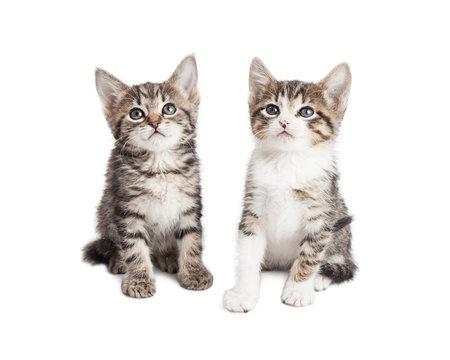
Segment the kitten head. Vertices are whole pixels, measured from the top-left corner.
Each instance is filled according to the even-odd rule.
[[[148,82],[140,85],[128,86],[102,69],[96,69],[96,88],[103,106],[104,113],[114,137],[121,142],[137,149],[157,152],[167,150],[183,143],[188,143],[194,136],[199,98],[197,87],[197,68],[194,56],[190,55],[183,59],[169,79],[162,83],[152,83]]]
[[[351,83],[351,74],[348,65],[344,63],[337,65],[324,79],[317,83],[309,83],[298,81],[277,81],[260,59],[256,58],[251,62],[249,82],[250,91],[249,104],[252,131],[255,137],[267,145],[286,150],[313,147],[319,144],[332,142],[337,135],[347,104]]]

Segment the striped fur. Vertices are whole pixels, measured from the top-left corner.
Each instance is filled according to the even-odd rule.
[[[202,235],[201,216],[202,206],[200,190],[199,163],[195,148],[195,131],[199,98],[196,86],[197,72],[194,56],[188,56],[181,63],[168,81],[159,84],[149,83],[133,86],[127,86],[103,70],[96,70],[97,89],[104,108],[105,116],[116,140],[109,161],[104,194],[98,209],[98,223],[97,228],[100,238],[84,247],[84,259],[91,263],[106,263],[110,272],[127,274],[122,284],[122,290],[125,295],[138,298],[152,296],[155,291],[153,264],[165,272],[178,273],[178,279],[183,287],[196,290],[210,288],[213,278],[202,262]],[[132,119],[130,113],[132,108],[139,108],[145,115],[138,121]],[[177,110],[173,115],[166,115],[162,110],[166,104],[173,104]]]
[[[356,267],[351,254],[351,219],[338,187],[338,174],[335,163],[334,145],[347,104],[351,80],[350,70],[346,64],[337,65],[320,83],[309,83],[298,81],[277,81],[259,59],[254,59],[250,69],[250,85],[249,108],[252,131],[257,141],[248,169],[243,211],[239,227],[237,285],[224,294],[224,305],[229,311],[245,312],[255,307],[259,294],[260,270],[284,269],[290,271],[282,295],[282,301],[287,305],[302,306],[310,304],[314,301],[314,292],[325,289],[330,283],[339,283],[353,278]],[[303,117],[301,109],[310,108],[314,114]],[[268,106],[275,106],[279,111],[275,113]]]

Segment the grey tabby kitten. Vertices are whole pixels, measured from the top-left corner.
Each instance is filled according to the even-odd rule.
[[[239,254],[236,285],[224,294],[224,306],[232,312],[247,312],[255,306],[259,296],[260,270],[287,269],[289,273],[281,298],[286,305],[305,306],[313,303],[316,291],[324,290],[332,283],[339,283],[352,279],[356,268],[351,253],[351,219],[344,201],[339,191],[334,146],[347,104],[351,82],[350,68],[344,63],[337,66],[319,83],[296,81],[277,81],[259,59],[255,58],[250,67],[250,87],[249,106],[252,131],[256,139],[256,145],[249,164],[242,217],[239,228],[238,250]]]
[[[188,289],[201,290],[209,288],[214,278],[202,263],[202,227],[200,222],[202,207],[200,191],[199,163],[195,148],[195,132],[199,99],[197,87],[197,68],[194,56],[188,56],[179,65],[171,77],[163,83],[146,83],[129,87],[102,69],[96,69],[96,85],[108,124],[116,140],[109,162],[105,189],[98,211],[98,231],[100,238],[84,247],[84,259],[92,264],[103,263],[107,265],[110,272],[116,274],[127,274],[122,283],[122,290],[125,295],[137,298],[151,297],[155,292],[155,283],[152,265],[171,273],[177,273],[181,286]]]

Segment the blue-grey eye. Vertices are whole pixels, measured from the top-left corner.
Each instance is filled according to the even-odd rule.
[[[314,113],[314,110],[310,107],[304,107],[299,110],[299,115],[305,118],[311,117]]]
[[[141,109],[137,108],[133,108],[130,112],[129,115],[132,120],[137,120],[135,121],[142,119],[144,117],[144,113]]]
[[[165,104],[162,110],[163,114],[170,115],[171,115],[175,114],[176,110],[177,110],[174,104],[168,103],[169,104]]]
[[[279,114],[279,108],[275,105],[271,104],[267,106],[266,109],[267,114],[271,115],[272,116]]]

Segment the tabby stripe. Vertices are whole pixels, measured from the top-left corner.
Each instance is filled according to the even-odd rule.
[[[200,229],[196,227],[191,227],[189,228],[183,229],[179,229],[176,231],[175,232],[175,238],[179,240],[188,235],[193,233],[197,233],[200,234]]]
[[[312,131],[320,136],[324,141],[330,139],[330,137],[324,134],[319,130],[317,129],[313,129]]]
[[[119,206],[116,206],[115,210],[115,214],[118,216],[123,217],[132,217],[141,219],[145,219],[145,215],[139,213]]]
[[[136,269],[134,272],[133,270],[133,278],[138,279],[148,279],[148,275],[149,276],[146,270],[141,270],[137,272],[136,273]],[[140,262],[139,260],[139,263],[142,263],[142,257]]]
[[[203,251],[201,242],[200,244],[195,244],[198,246],[193,245],[189,250],[187,255],[190,256],[195,257],[201,255],[202,249]]]
[[[147,191],[142,191],[142,192],[135,194],[127,194],[121,197],[120,199],[124,201],[128,202],[132,200],[140,197],[144,195],[148,195],[150,193]]]
[[[182,212],[182,216],[187,216],[191,215],[195,213],[199,215],[201,215],[201,206],[199,206],[191,208],[183,213]]]
[[[125,262],[128,264],[129,264],[136,261],[138,258],[139,257],[135,254],[132,254],[132,255],[126,258]]]
[[[246,225],[245,219],[242,219],[239,225],[239,230],[246,236],[251,236],[255,235],[252,231],[247,228],[247,223]]]
[[[318,110],[317,115],[318,115],[324,120],[330,129],[333,134],[334,131],[334,127],[332,123],[331,122],[330,118],[321,112],[319,111]]]
[[[167,98],[165,91],[164,90],[166,89],[160,89],[160,94],[163,102],[164,102],[168,99]]]
[[[183,111],[186,115],[188,118],[189,123],[193,126],[195,125],[193,123],[192,120],[190,113],[190,111],[189,113],[186,109],[179,107],[179,110]]]
[[[162,171],[158,172],[154,172],[150,171],[146,172],[141,172],[148,178],[150,178],[154,177],[158,175],[166,175],[171,174],[178,175],[182,175],[182,171],[180,169],[176,169],[174,170]]]
[[[350,225],[353,220],[353,217],[351,216],[346,216],[336,221],[336,222],[333,226],[333,231],[337,231],[349,225]]]
[[[135,246],[134,245],[133,243],[128,243],[130,242],[123,241],[121,244],[121,248],[125,250],[128,249],[130,249]]]
[[[257,109],[252,113],[252,117],[256,117],[264,108],[265,107],[261,107]]]
[[[119,234],[123,237],[129,239],[144,239],[145,241],[146,237],[145,234],[140,231],[137,231],[133,233],[123,229],[119,228]]]
[[[129,190],[136,191],[140,191],[138,192],[144,191],[144,193],[147,189],[137,186],[131,186],[130,185]]]
[[[135,158],[143,158],[149,155],[145,152],[137,152],[139,153],[133,152],[133,150],[126,147],[124,148],[119,149],[119,155],[129,157],[134,159]],[[135,168],[138,169],[140,168]]]
[[[329,234],[325,229],[321,229],[323,230],[320,230],[316,233],[312,234],[308,234],[304,236],[303,241],[304,242],[312,243],[316,243],[321,241],[325,239],[329,236]]]
[[[302,98],[304,103],[304,93],[305,89],[302,87],[300,87],[295,93],[293,97],[293,99],[295,99],[301,94],[302,94]]]
[[[141,91],[139,87],[140,86],[133,86],[134,92],[135,90],[137,104],[140,106],[142,105],[141,98]]]
[[[302,266],[305,267],[305,266],[312,267],[318,265],[319,262],[317,260],[313,260],[308,257],[304,257],[306,258],[302,259]]]
[[[122,117],[119,121],[117,126],[116,131],[114,135],[115,138],[118,139],[121,133],[121,130],[124,117]]]
[[[326,244],[322,243],[317,243],[311,242],[313,243],[308,243],[308,244],[316,254],[322,252],[325,247]],[[304,256],[306,257],[311,256],[307,254],[302,250],[300,253],[300,256]]]
[[[247,216],[246,215],[253,217],[257,219],[259,218],[258,215],[257,215],[250,210],[249,209],[245,209],[243,212],[243,216]]]
[[[255,234],[253,232],[242,229],[239,230],[241,231],[243,235],[248,236],[254,236]]]

